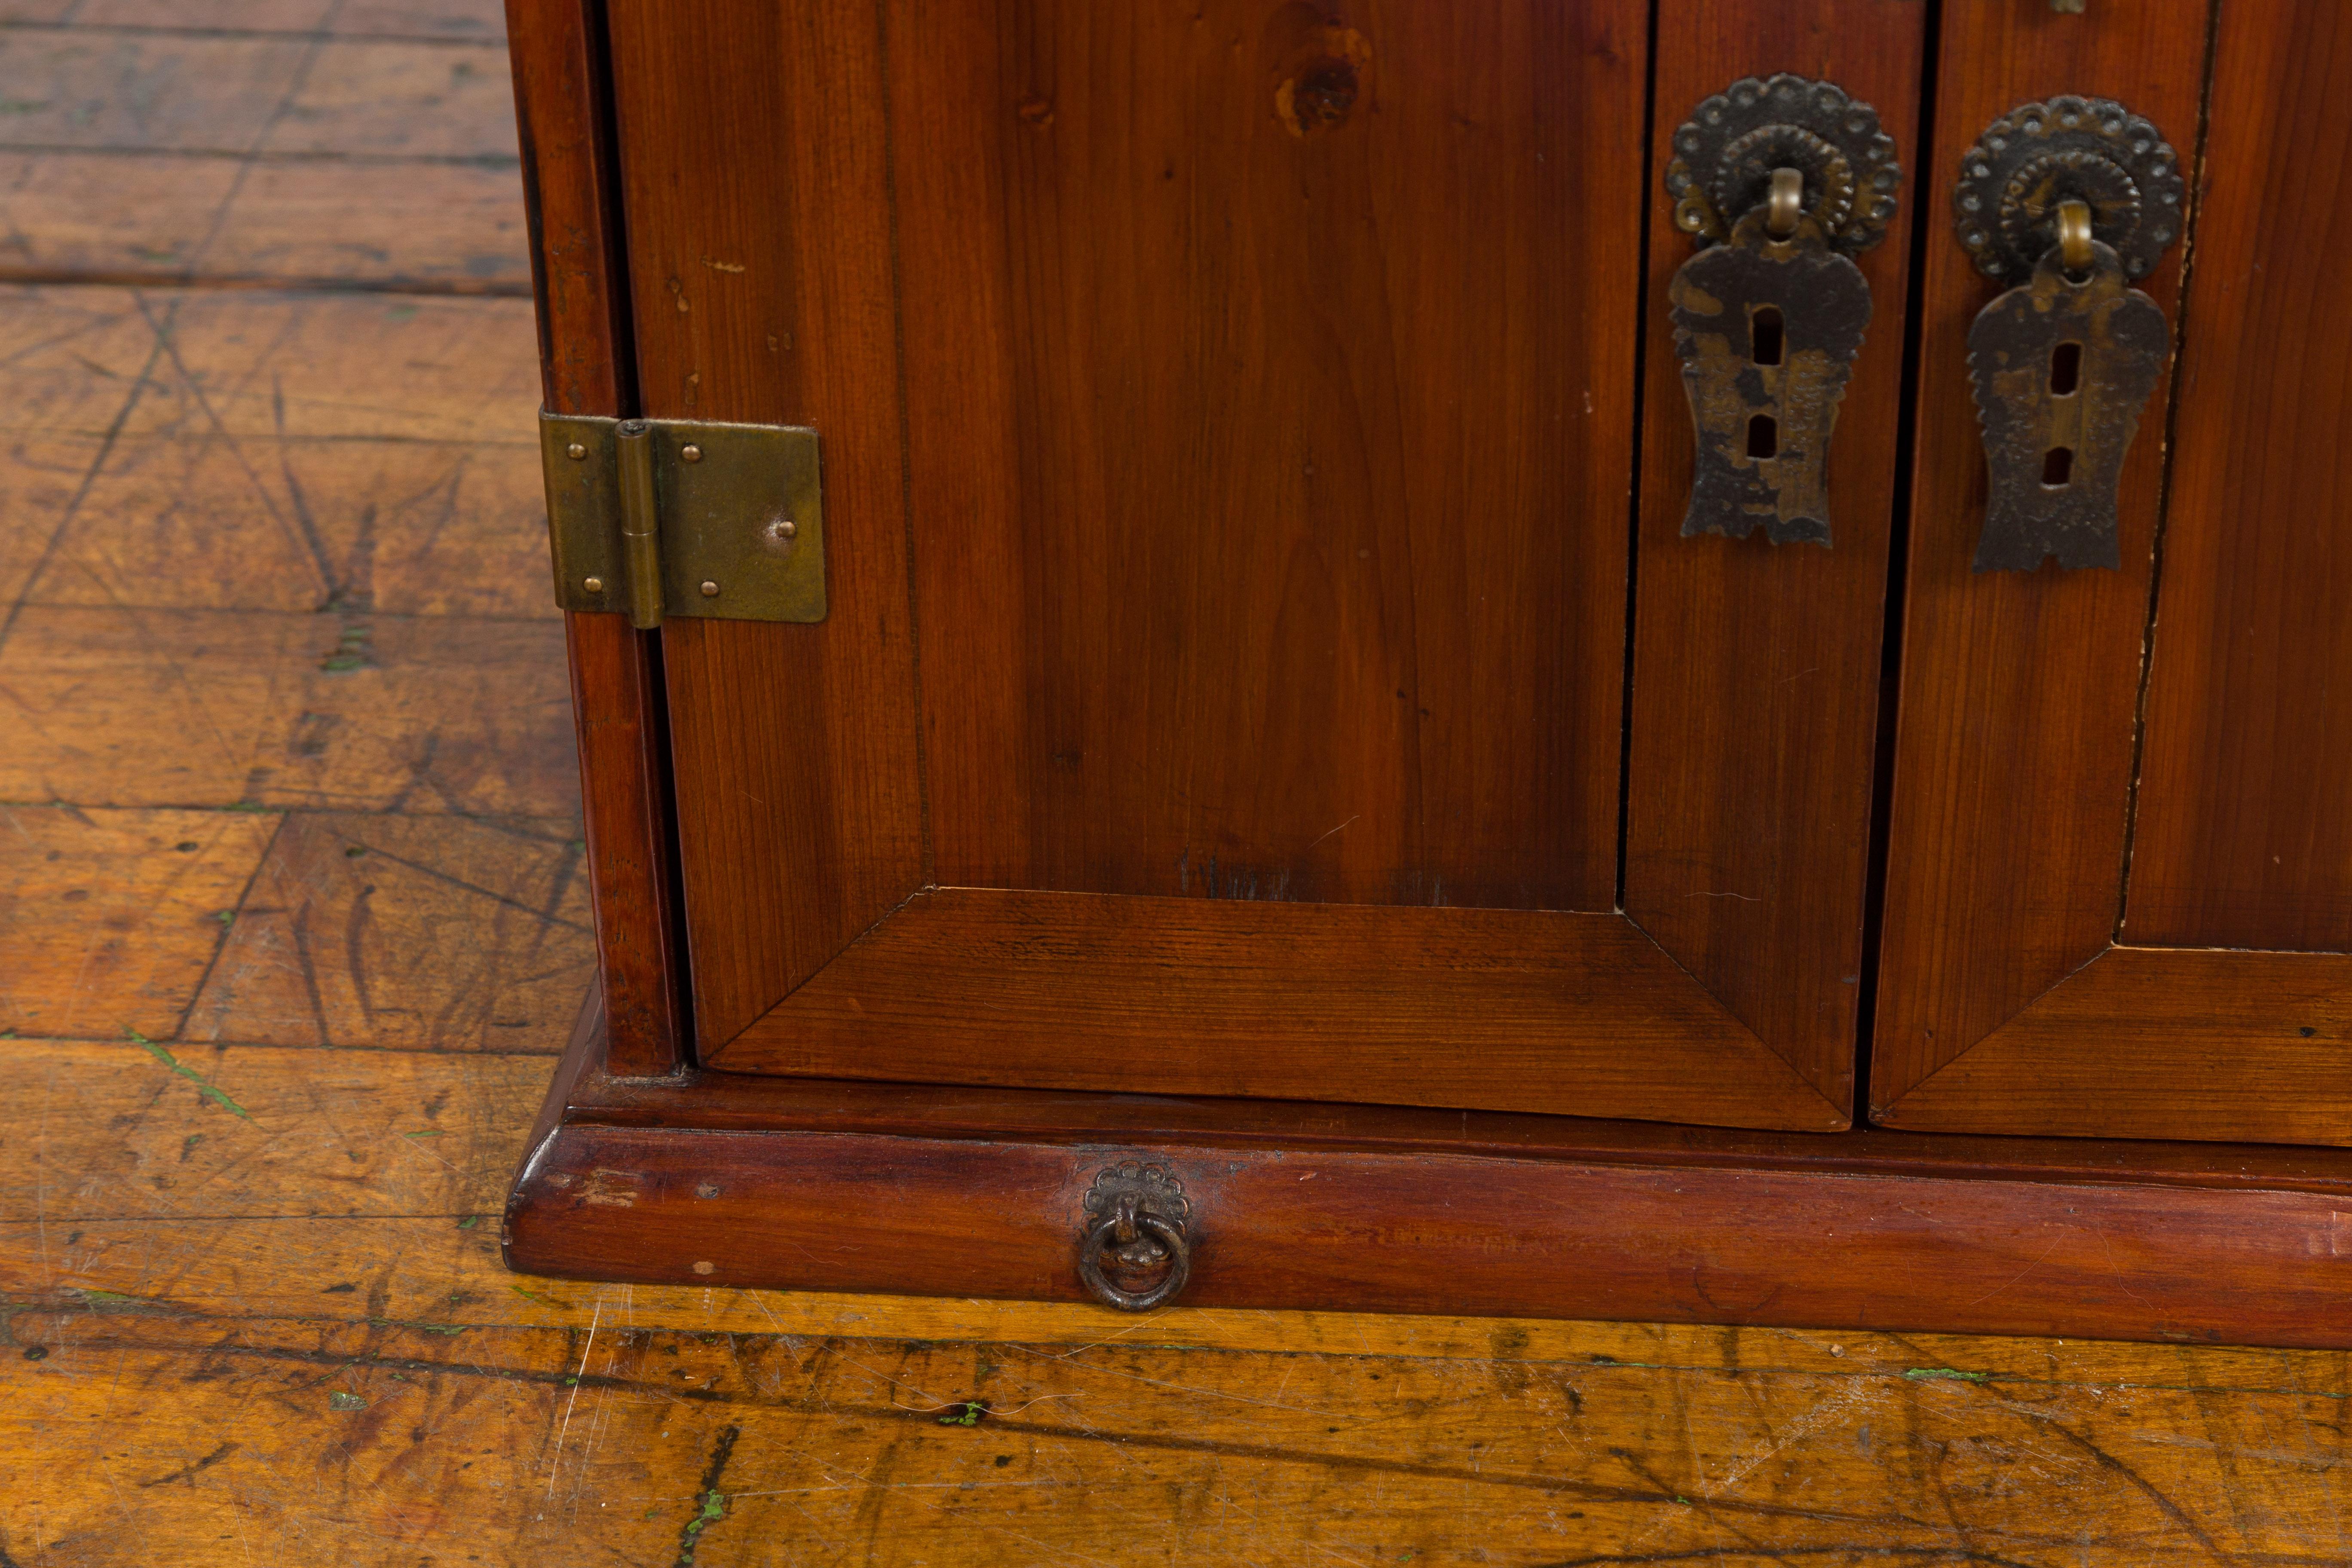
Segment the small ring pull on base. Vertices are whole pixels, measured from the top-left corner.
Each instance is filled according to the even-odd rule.
[[[1079,1272],[1082,1279],[1095,1298],[1118,1310],[1135,1311],[1150,1310],[1173,1299],[1183,1289],[1189,1276],[1189,1249],[1181,1230],[1153,1215],[1139,1212],[1132,1216],[1130,1228],[1157,1241],[1167,1256],[1166,1272],[1159,1283],[1140,1291],[1126,1290],[1110,1280],[1102,1264],[1103,1254],[1117,1242],[1122,1220],[1118,1216],[1106,1220],[1090,1231],[1080,1247]],[[1132,1247],[1133,1237],[1120,1245],[1122,1250]]]
[[[1191,1205],[1181,1184],[1164,1167],[1130,1161],[1099,1172],[1083,1201],[1088,1223],[1078,1246],[1077,1269],[1082,1283],[1097,1300],[1120,1310],[1145,1311],[1165,1304],[1181,1293],[1189,1279],[1191,1243],[1186,1226]]]

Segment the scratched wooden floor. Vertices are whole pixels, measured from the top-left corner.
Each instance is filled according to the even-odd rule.
[[[1219,1563],[2276,1565],[2352,1563],[2345,1355],[2046,1342],[1182,1310],[1139,1321],[1091,1310],[578,1285],[507,1276],[494,1255],[496,1206],[592,967],[559,623],[548,602],[536,480],[532,326],[499,20],[493,0],[0,0],[0,1565]]]

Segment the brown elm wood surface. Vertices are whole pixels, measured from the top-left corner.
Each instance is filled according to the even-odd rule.
[[[2262,26],[2222,26],[2212,91],[2210,187],[2198,216],[2193,335],[2183,357],[2178,428],[2124,938],[2138,946],[2352,950],[2352,813],[2345,809],[2352,751],[2352,488],[2339,458],[2352,437],[2352,299],[2326,261],[2352,246],[2352,99],[2340,87],[2352,70],[2352,22],[2337,5],[2305,1],[2278,7]],[[2337,1094],[2337,1114],[2352,1123],[2352,1100]]]
[[[1325,11],[1224,0],[1186,9],[1048,0],[998,9],[909,1],[885,8],[907,387],[908,469],[935,879],[943,885],[1320,902],[1603,910],[1614,908],[1627,514],[1641,213],[1644,7],[1621,0],[1453,7],[1376,2]]]
[[[2137,703],[2163,468],[2168,377],[2152,397],[2122,476],[2122,570],[1974,573],[1971,564],[1987,491],[1983,452],[1966,365],[1968,327],[1999,288],[1975,271],[1940,206],[1926,234],[1916,461],[1880,991],[1871,1079],[1874,1114],[1881,1114],[2105,948],[2115,934],[2120,903]],[[2190,174],[2203,81],[2210,0],[2156,0],[2064,15],[2042,5],[1955,5],[1943,9],[1933,160],[1912,188],[1947,204],[1960,157],[1990,121],[2019,103],[2066,93],[2120,98],[2163,130]],[[2178,324],[2182,247],[2176,244],[2142,286]],[[2244,6],[2221,30],[2273,28],[2280,12]]]
[[[2340,610],[2348,574],[2339,541],[2347,494],[2326,460],[2352,409],[2336,343],[2348,321],[2309,258],[2338,231],[2351,116],[2333,75],[2352,67],[2352,32],[2334,7],[2294,5],[2231,12],[2218,28],[2189,298],[2178,309],[2181,371],[2147,683],[2136,821],[2130,820],[2131,685],[2146,616],[2116,595],[2147,579],[2159,396],[2147,416],[2127,486],[2126,573],[1966,574],[1950,490],[1929,492],[1931,465],[1958,462],[1963,428],[1932,413],[1940,384],[1927,381],[1913,616],[1890,890],[1879,1120],[1903,1128],[2352,1143],[2352,1089],[2344,1047],[2351,981],[2352,878],[2338,787],[2352,725],[2341,691],[2352,657]],[[2130,100],[2189,150],[2189,115],[2152,107],[2191,72],[2193,16],[2137,23],[2138,46],[2179,55]]]
[[[678,944],[658,637],[633,627],[619,615],[566,614],[566,629],[599,956],[609,1016],[608,1061],[614,1071],[652,1077],[673,1070],[688,1058],[684,955]],[[638,413],[633,362],[603,37],[582,0],[513,0],[513,77],[525,188],[531,205],[531,248],[544,406],[553,413],[615,416]]]
[[[901,902],[924,883],[1134,897],[1132,948],[1195,954],[1201,1002],[1216,990],[1175,899],[1605,911],[1613,905],[1636,315],[1592,307],[1639,287],[1644,29],[1637,7],[1608,3],[1460,14],[1388,5],[1343,19],[1228,5],[1185,16],[1041,4],[995,29],[985,13],[887,7],[873,22],[815,9],[619,8],[615,56],[641,375],[648,412],[814,422],[826,437],[836,615],[814,628],[684,621],[664,630],[701,1056],[738,1070],[832,1071],[795,1026],[856,979],[824,967],[889,953],[893,1019],[844,1047],[877,1076],[1075,1084],[1108,1071],[1087,1012],[1127,1008],[1135,1088],[1198,1089],[1150,965],[1099,967],[1079,986],[1022,980],[1024,1048],[974,1053],[964,973],[977,951],[1026,967],[1033,932],[1004,902],[943,894],[976,914],[950,931]],[[1601,942],[1590,921],[1365,918],[1346,929],[1383,950],[1504,939],[1535,970],[1564,952],[1591,970],[1591,1016],[1498,1015],[1484,1064],[1459,1034],[1428,1035],[1340,1089],[1384,1100],[1507,1103],[1496,1064],[1538,1062],[1558,1082],[1542,1105],[1818,1128],[1842,1121],[1859,927],[1859,883],[1808,911],[1733,987],[1753,1005],[1798,967],[1810,978],[1772,1005],[1811,1022],[1761,1047],[1640,941]],[[1763,817],[1707,818],[1701,837],[1805,864],[1864,852],[1875,590],[1802,611],[1765,684],[1820,677],[1827,708],[1760,710],[1746,689],[1715,694],[1762,728],[1676,752],[1704,694],[1663,703],[1652,732],[1690,787],[1650,818],[1645,867],[1678,866],[1650,906],[1705,949],[1696,902],[1744,892],[1683,885],[1695,852],[1677,811],[1710,777],[1774,775]],[[1297,974],[1247,1049],[1240,998],[1224,997],[1223,1092],[1297,1094],[1349,1027],[1318,1027],[1322,945],[1300,941]],[[1843,44],[1904,127],[1917,19],[1884,11]],[[921,864],[907,721],[918,698],[895,579],[908,563],[924,729]],[[1708,668],[1755,666],[1714,614],[1662,631]],[[1815,824],[1765,752],[1853,777]],[[1841,23],[1836,8],[1758,26],[1796,64]],[[1433,963],[1390,995],[1416,1017],[1463,1007]],[[1770,571],[1728,593],[1791,607],[1808,583]],[[1865,521],[1840,584],[1869,574],[1884,533]],[[1661,1019],[1706,1021],[1634,1062]],[[804,164],[808,174],[749,200],[746,182]],[[1876,264],[1899,315],[1900,250]],[[827,113],[821,158],[794,117]],[[1857,504],[1885,511],[1885,462]],[[1719,68],[1722,51],[1685,62],[1691,81]],[[904,475],[879,459],[904,433]]]
[[[2063,981],[1881,1116],[1882,1124],[1975,1132],[2352,1143],[2352,954],[2114,947]]]
[[[1603,909],[1612,905],[1632,320],[1576,310],[1594,290],[1629,292],[1637,269],[1643,28],[1616,0],[1551,18],[1527,7],[1477,19],[1398,8],[1345,25],[1234,7],[1192,18],[1046,6],[999,40],[919,8],[865,20],[825,12],[617,12],[619,85],[646,408],[816,423],[826,434],[836,614],[814,629],[688,624],[666,631],[699,1037],[714,1052],[920,885],[907,613],[913,608],[929,680],[929,878],[1118,892]],[[745,179],[808,162],[784,199],[736,200]],[[906,319],[894,340],[887,316],[894,257]],[[825,114],[822,161],[793,117]],[[782,76],[782,112],[744,114]]]
[[[0,830],[0,907],[42,933],[0,938],[0,992],[79,999],[71,1016],[0,1017],[0,1548],[25,1565],[459,1561],[556,1568],[618,1561],[756,1563],[787,1544],[811,1563],[969,1563],[1116,1558],[1144,1538],[1198,1560],[1494,1562],[1697,1560],[1740,1568],[1799,1562],[1991,1559],[2039,1568],[2139,1568],[2150,1562],[2352,1562],[2342,1433],[2352,1369],[2343,1353],[1625,1324],[1178,1310],[1138,1322],[1087,1307],[574,1283],[512,1277],[498,1262],[496,1214],[551,1063],[544,1055],[351,1046],[357,1009],[330,1008],[324,1035],[257,1047],[226,1009],[217,1040],[171,1033],[236,927],[214,920],[263,865],[277,812],[100,805],[155,761],[152,753],[72,773],[45,817],[86,836]],[[16,396],[102,408],[78,463],[42,467],[7,500],[51,538],[134,377],[81,338],[92,363],[12,362]],[[5,15],[311,27],[330,0],[19,0]],[[499,905],[478,864],[469,887],[435,877],[377,884],[375,916],[407,929],[482,932]],[[535,552],[539,524],[460,490],[454,509],[386,521],[380,544],[427,556],[456,530]],[[258,734],[280,733],[264,686],[204,665],[139,699],[159,724],[195,695]],[[485,969],[401,962],[368,972],[393,1006],[474,1016]],[[374,353],[370,418],[389,431],[448,397],[425,353]],[[443,674],[436,704],[372,708],[354,721],[377,760],[415,756],[436,721],[474,699]],[[544,826],[569,820],[562,725],[507,742]],[[449,589],[509,593],[508,613],[552,626],[542,564],[436,573]],[[427,787],[379,794],[383,825],[497,842]],[[563,687],[551,640],[535,668],[503,667],[487,687],[521,704]],[[530,382],[530,321],[521,311],[470,333]],[[223,559],[278,525],[259,500],[215,512]],[[525,400],[497,458],[524,493],[536,477]],[[0,596],[16,605],[32,565],[17,526],[0,531]],[[276,668],[299,686],[342,637],[333,618]],[[131,292],[76,289],[62,301],[89,321],[136,311]],[[55,318],[0,310],[11,352],[51,334]],[[126,1026],[159,1043],[238,1110],[118,1034]],[[84,502],[82,518],[130,529],[135,511]],[[530,1041],[552,1051],[571,1025],[570,1006]],[[585,935],[557,927],[572,964],[593,956]],[[251,593],[260,574],[242,565],[215,585]],[[331,974],[349,951],[333,939],[313,949]],[[266,342],[283,323],[263,313],[243,326]]]
[[[571,1125],[540,1152],[505,1222],[509,1261],[533,1272],[623,1281],[927,1291],[1036,1300],[1086,1300],[1071,1258],[1080,1201],[1095,1173],[1118,1156],[1145,1153],[1184,1184],[1193,1240],[1185,1300],[1205,1306],[1412,1311],[1436,1300],[1467,1312],[1609,1317],[1633,1311],[1670,1321],[1902,1331],[1927,1328],[2339,1348],[2352,1329],[2335,1260],[2352,1252],[2343,1190],[2214,1190],[2142,1182],[2095,1185],[1978,1175],[1616,1166],[1568,1151],[1506,1163],[1422,1150],[1238,1150],[1155,1137],[1130,1146],[909,1137],[706,1133]]]
[[[621,0],[610,7],[641,414],[814,426],[824,441],[829,618],[813,626],[681,617],[663,628],[697,1039],[705,1048],[722,1045],[923,882],[908,583],[879,33],[872,11],[805,1],[787,6]]]
[[[1658,178],[1648,192],[1649,278],[1637,615],[1633,647],[1624,900],[1627,914],[1835,1106],[1850,1107],[1862,962],[1862,923],[1889,524],[1894,499],[1911,213],[1937,195],[1918,170],[1918,104],[1926,8],[1857,0],[1753,5],[1736,0],[1668,0],[1660,9],[1653,168],[1664,169],[1675,130],[1701,100],[1743,77],[1785,71],[1833,81],[1877,110],[1906,175],[1885,241],[1859,259],[1873,293],[1873,319],[1839,415],[1829,472],[1832,548],[1680,537],[1694,463],[1692,422],[1664,300],[1669,278],[1693,253]]]
[[[1355,1100],[1832,1130],[1847,1120],[1622,917],[1488,910],[1437,910],[948,888],[919,893],[707,1063],[727,1071]]]

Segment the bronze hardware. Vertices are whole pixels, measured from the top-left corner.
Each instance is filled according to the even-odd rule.
[[[1954,208],[1960,239],[1981,271],[2013,285],[1981,310],[1969,331],[1969,366],[1990,473],[1988,505],[1974,569],[2035,571],[2051,555],[2065,569],[2120,566],[2117,486],[2142,409],[2160,377],[2170,346],[2168,324],[2156,301],[2126,282],[2151,272],[2184,222],[2186,189],[2175,153],[2152,124],[2115,101],[2068,96],[2019,106],[1996,121],[1963,158]]]
[[[666,617],[685,616],[806,623],[824,620],[827,611],[818,437],[814,430],[687,420],[627,420],[541,413],[542,457],[558,605],[568,610],[626,612],[637,627],[656,627]]]
[[[1850,257],[1878,244],[1895,208],[1902,173],[1874,110],[1832,84],[1786,74],[1743,80],[1699,104],[1675,133],[1665,184],[1676,200],[1675,220],[1702,248],[1675,273],[1670,289],[1675,338],[1697,437],[1696,465],[1683,537],[1711,533],[1744,540],[1761,525],[1772,542],[1832,543],[1824,468],[1838,407],[1872,312],[1868,283]]]
[[[654,475],[653,441],[650,426],[643,420],[627,420],[615,426],[614,439],[623,551],[628,591],[628,608],[633,625],[644,630],[660,625],[663,608],[658,514]]]
[[[1803,180],[1801,173],[1794,168],[1783,167],[1773,170],[1768,202],[1767,232],[1774,241],[1784,242],[1793,237],[1802,213]]]
[[[1145,1311],[1168,1302],[1181,1291],[1189,1277],[1191,1243],[1186,1227],[1191,1207],[1181,1184],[1162,1166],[1129,1161],[1100,1171],[1083,1200],[1086,1227],[1078,1249],[1078,1272],[1090,1293],[1107,1305],[1124,1310]]]
[[[2090,209],[2087,203],[2078,198],[2070,197],[2060,202],[2057,210],[2058,250],[2063,270],[2071,276],[2078,277],[2087,272],[2095,263],[2094,244]]]

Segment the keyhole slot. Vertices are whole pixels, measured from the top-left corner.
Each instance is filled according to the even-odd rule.
[[[1777,455],[1778,444],[1777,422],[1772,416],[1759,414],[1751,417],[1748,426],[1746,448],[1748,456],[1752,458],[1772,458]]]
[[[2045,488],[2053,489],[2066,488],[2071,482],[2071,470],[2074,453],[2071,447],[2056,447],[2048,450],[2045,456],[2042,483]]]
[[[1783,363],[1785,332],[1783,313],[1777,306],[1764,305],[1755,309],[1751,317],[1751,362],[1759,366],[1778,366]]]
[[[2053,396],[2071,396],[2079,391],[2083,349],[2080,342],[2064,342],[2053,350],[2048,389]]]

